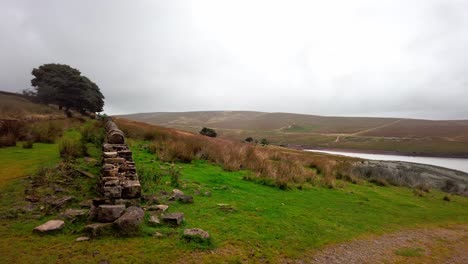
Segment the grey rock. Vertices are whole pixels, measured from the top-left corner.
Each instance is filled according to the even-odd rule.
[[[150,214],[149,220],[148,218],[148,223],[151,225],[156,226],[160,224],[161,224],[161,222],[157,213],[153,211],[153,212],[148,213]]]
[[[177,189],[173,189],[172,193],[172,197],[176,200],[178,200],[183,196],[185,195],[183,191],[182,193],[182,191]]]
[[[106,158],[117,158],[118,156],[118,152],[114,152],[115,151],[111,152],[103,152],[103,157]]]
[[[63,228],[65,224],[64,221],[60,220],[49,220],[49,221],[41,225],[34,228],[34,231],[40,233],[47,233],[62,229]]]
[[[153,205],[155,206],[150,206],[146,207],[146,210],[149,211],[155,211],[159,213],[161,213],[165,212],[168,208],[170,206],[166,205]]]
[[[112,222],[119,218],[125,210],[125,205],[99,205],[98,209],[97,210],[97,220],[100,222],[104,222],[104,223],[108,222]]]
[[[185,238],[191,239],[196,238],[203,240],[209,239],[210,237],[209,233],[201,229],[197,228],[193,228],[189,229],[185,229],[183,234]]]
[[[115,221],[114,224],[121,233],[126,234],[128,235],[133,234],[138,231],[140,226],[143,222],[144,218],[144,211],[140,207],[132,206],[126,210],[124,214]]]
[[[166,223],[170,224],[171,225],[177,226],[181,224],[184,220],[184,214],[179,212],[180,213],[173,213],[165,214],[162,216],[162,220]]]
[[[51,205],[56,208],[60,208],[64,206],[66,204],[73,200],[75,198],[72,196],[65,196],[51,201],[50,204]]]
[[[121,198],[122,196],[122,187],[120,186],[105,186],[103,187],[104,195],[107,198]]]
[[[77,218],[84,217],[87,215],[88,211],[89,210],[79,209],[66,209],[64,213],[61,214],[67,219],[73,219]]]
[[[141,195],[141,185],[139,181],[136,181],[128,180],[123,182],[122,197],[125,198],[139,198]]]
[[[184,195],[182,196],[178,199],[178,200],[183,203],[193,203],[193,197],[189,195]]]
[[[90,239],[91,238],[86,236],[84,237],[79,237],[74,241],[78,242],[89,241]]]
[[[89,234],[93,237],[98,237],[96,236],[102,235],[107,232],[111,230],[112,230],[113,223],[95,223],[85,226],[84,231]]]

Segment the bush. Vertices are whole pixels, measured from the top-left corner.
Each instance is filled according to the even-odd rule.
[[[50,121],[45,123],[44,122],[38,123],[33,124],[31,128],[30,127],[31,138],[35,141],[33,142],[50,143],[54,143],[57,138],[61,136],[63,129],[61,125],[57,122]]]
[[[66,160],[71,160],[76,158],[85,156],[86,154],[86,148],[85,144],[81,141],[80,140],[64,138],[59,143],[59,150],[60,156]]]
[[[22,148],[25,149],[32,149],[33,147],[33,141],[29,140],[24,142],[23,141]]]
[[[5,135],[0,136],[0,147],[16,146],[16,139],[14,135],[10,133]]]
[[[101,146],[104,141],[104,139],[105,133],[104,128],[101,122],[94,121],[88,123],[83,126],[82,127],[80,131],[81,135],[82,141],[86,143],[91,143],[97,146]]]
[[[260,144],[264,146],[269,144],[268,140],[264,138],[260,141]]]
[[[202,135],[210,137],[216,137],[217,135],[216,131],[210,128],[204,127],[203,127],[201,131],[199,133]]]
[[[252,137],[248,137],[244,140],[249,143],[253,142],[253,138]]]

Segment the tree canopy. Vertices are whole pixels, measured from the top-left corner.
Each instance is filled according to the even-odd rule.
[[[32,70],[32,74],[35,78],[30,81],[35,90],[30,94],[37,97],[40,102],[48,104],[56,104],[61,108],[65,108],[66,111],[73,110],[83,113],[90,112],[99,112],[103,111],[104,101],[104,97],[100,91],[99,87],[87,77],[82,75],[80,71],[67,65],[61,64],[45,64]]]

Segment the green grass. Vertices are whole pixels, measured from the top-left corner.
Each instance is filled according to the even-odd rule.
[[[63,232],[52,236],[40,236],[32,234],[31,229],[54,216],[38,219],[26,218],[0,219],[0,263],[94,263],[105,260],[115,263],[130,263],[207,262],[212,263],[229,262],[234,263],[247,261],[256,262],[277,262],[279,258],[298,258],[326,244],[345,241],[368,234],[379,234],[412,227],[464,223],[468,222],[468,199],[455,195],[450,203],[442,201],[443,193],[433,191],[424,197],[416,197],[409,188],[381,187],[370,184],[356,185],[345,183],[343,188],[333,189],[315,187],[305,190],[293,190],[285,191],[243,180],[244,172],[225,172],[220,167],[201,161],[178,165],[181,169],[181,190],[194,197],[194,204],[169,203],[169,212],[184,212],[186,220],[181,228],[157,227],[144,226],[142,237],[126,238],[106,237],[86,242],[77,243],[73,240],[82,234],[74,232],[82,223],[68,224]],[[17,151],[23,151],[23,161],[19,163],[12,159],[2,163],[17,167],[39,166],[44,160],[58,161],[58,151],[56,145],[35,145],[33,149],[10,148],[0,149],[1,157],[8,157]],[[168,191],[172,190],[170,179],[165,170],[170,164],[160,162],[142,147],[143,142],[131,142],[137,167],[158,168],[153,171],[159,174],[162,183],[146,188],[146,194],[158,193],[162,190]],[[0,210],[6,210],[16,206],[27,181],[19,179],[13,180],[4,180],[9,183],[1,188]],[[183,228],[196,228],[207,230],[212,237],[210,245],[187,243],[182,237]],[[85,163],[85,159],[79,159],[76,164],[94,173],[98,173],[98,166]],[[92,182],[81,178],[84,196],[92,193],[86,189],[92,188]],[[155,238],[150,235],[156,231],[165,234],[164,238]],[[64,136],[76,136],[76,132],[67,132]],[[99,150],[90,151],[97,157]],[[210,192],[212,196],[204,196],[204,192]],[[202,195],[194,194],[198,189]],[[228,204],[222,207],[218,204]]]
[[[423,256],[424,252],[425,251],[421,248],[411,248],[407,247],[409,248],[402,248],[395,251],[395,254],[400,256],[411,257],[418,257]]]
[[[58,163],[60,159],[59,157],[57,144],[34,143],[33,148],[31,149],[23,149],[21,143],[18,143],[17,146],[13,147],[0,148],[0,188],[3,187],[12,180],[33,173],[40,166],[54,165]]]

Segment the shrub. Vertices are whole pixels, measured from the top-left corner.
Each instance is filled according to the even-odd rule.
[[[216,131],[210,128],[204,127],[203,127],[201,131],[199,133],[202,135],[210,137],[216,137],[217,135]]]
[[[86,147],[83,143],[83,142],[79,140],[73,139],[63,138],[59,143],[59,150],[60,156],[66,160],[71,160],[76,158],[85,156],[86,154]]]
[[[30,128],[30,130],[31,136],[34,141],[35,142],[48,143],[54,143],[57,138],[61,136],[63,129],[59,122],[49,121],[47,122],[41,122],[33,124]]]
[[[33,148],[33,141],[29,140],[28,140],[24,142],[23,141],[22,148],[25,149],[29,149]]]
[[[260,141],[260,144],[264,146],[269,144],[268,140],[264,138]]]
[[[180,167],[178,167],[174,164],[171,164],[168,170],[171,180],[171,185],[174,187],[179,187],[180,185],[180,175],[181,177]]]
[[[104,129],[103,124],[100,122],[94,121],[88,123],[83,126],[82,127],[80,131],[81,135],[82,141],[86,143],[91,143],[97,146],[100,146],[104,141],[105,132]]]
[[[249,143],[253,142],[253,138],[252,137],[248,137],[244,140]]]
[[[10,133],[5,135],[0,136],[0,147],[16,146],[16,139],[14,135]]]

